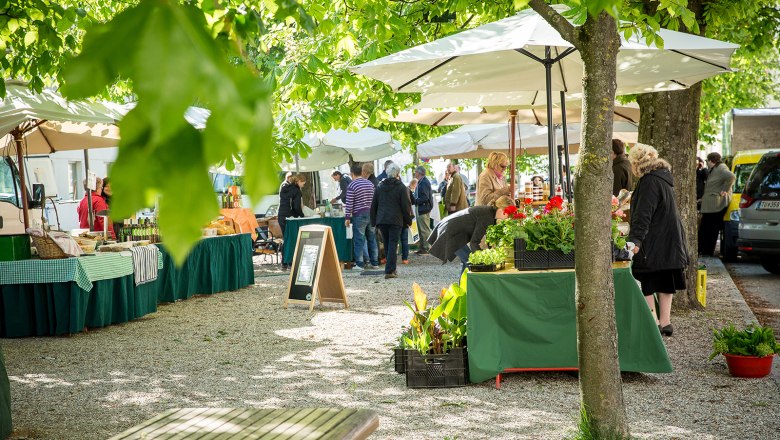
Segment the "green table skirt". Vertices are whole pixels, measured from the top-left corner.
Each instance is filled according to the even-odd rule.
[[[468,343],[470,380],[475,383],[493,378],[507,368],[574,368],[578,367],[575,298],[575,277],[572,271],[522,273],[517,271],[500,273],[469,273],[468,278]],[[653,317],[629,268],[614,269],[616,317],[617,321],[619,362],[622,371],[665,373],[672,371],[671,363]]]
[[[16,337],[58,335],[81,332],[85,327],[96,328],[126,322],[157,311],[157,293],[152,284],[135,286],[133,274],[122,277],[92,282],[93,286],[90,291],[82,290],[76,282],[0,285],[0,315],[2,319],[0,326],[0,337]]]
[[[345,217],[318,217],[316,218],[287,218],[284,234],[283,253],[283,264],[291,264],[294,256],[299,227],[307,225],[322,225],[331,227],[333,234],[339,261],[352,261],[353,248],[352,239],[346,239]]]
[[[10,385],[5,365],[3,352],[0,346],[0,439],[4,439],[11,433],[12,429],[10,390]]]
[[[220,292],[237,290],[254,284],[254,273],[252,241],[250,234],[239,234],[202,239],[191,252],[181,267],[176,267],[170,254],[163,246],[159,246],[163,255],[163,269],[158,272],[158,280],[150,284],[158,291],[158,302],[172,302],[189,298],[197,294],[212,294]]]

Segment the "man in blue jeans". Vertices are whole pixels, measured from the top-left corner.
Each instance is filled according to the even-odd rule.
[[[371,224],[376,226],[381,231],[385,245],[386,254],[385,279],[390,279],[399,277],[396,270],[397,256],[397,248],[403,228],[412,225],[410,190],[399,180],[400,168],[395,164],[391,163],[386,170],[388,177],[380,183],[374,195],[371,207]]]
[[[353,229],[353,253],[356,264],[355,268],[374,269],[379,269],[378,254],[378,248],[375,235],[370,232],[370,209],[375,189],[373,184],[363,174],[361,165],[356,163],[351,166],[352,181],[347,187],[345,207],[345,225]],[[368,242],[369,262],[364,263],[363,249],[366,241]]]

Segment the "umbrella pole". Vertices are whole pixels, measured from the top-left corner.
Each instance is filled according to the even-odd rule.
[[[554,195],[555,169],[555,146],[552,104],[551,88],[552,76],[551,70],[552,71],[551,46],[545,46],[545,59],[544,65],[545,69],[546,89],[547,118],[548,130],[548,167],[550,186],[549,184],[550,191],[549,196],[551,199]]]
[[[92,200],[92,191],[88,185],[86,189],[87,193],[88,213],[88,226],[90,231],[92,231],[94,226],[94,216]],[[87,181],[89,178],[89,161],[88,150],[84,149],[85,170],[85,174]]]
[[[517,114],[517,110],[509,110],[510,120],[510,197],[513,198],[515,197],[515,190],[516,184],[515,180],[516,170],[516,148],[515,141],[517,125],[516,124]]]
[[[572,202],[572,193],[573,189],[571,185],[571,171],[570,164],[569,147],[567,131],[568,131],[567,125],[566,112],[565,95],[564,91],[560,91],[561,105],[561,110],[563,129],[563,138],[564,156],[566,175],[566,179],[564,183],[564,190],[568,202]]]
[[[24,166],[23,147],[23,138],[20,131],[15,130],[13,133],[15,144],[16,142],[17,163],[20,179],[23,216],[25,230],[30,227],[29,214],[29,209]]]

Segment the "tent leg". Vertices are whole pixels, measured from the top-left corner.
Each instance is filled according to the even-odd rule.
[[[550,185],[549,186],[550,191],[549,196],[551,199],[554,195],[555,169],[555,146],[552,102],[552,92],[551,88],[552,76],[551,46],[545,46],[545,60],[546,94],[547,113],[548,135],[548,158],[549,162],[548,167]]]
[[[516,183],[515,179],[516,175],[516,146],[515,141],[517,125],[516,126],[517,110],[509,110],[510,120],[510,197],[514,199],[516,192]]]
[[[16,144],[17,163],[20,179],[21,189],[20,187],[23,214],[23,218],[25,230],[30,227],[29,210],[24,164],[23,145],[23,138],[20,132],[14,131],[14,140]]]
[[[88,188],[87,189],[88,215],[88,226],[91,232],[94,228],[94,214],[92,200],[92,190]],[[89,159],[88,150],[84,150],[85,169],[85,173],[86,179],[89,179]]]
[[[568,137],[567,132],[568,128],[567,127],[566,110],[565,95],[564,91],[560,91],[562,123],[563,127],[563,141],[565,168],[566,173],[565,174],[566,178],[564,182],[564,191],[568,202],[572,202],[573,189],[571,183],[571,174],[570,161]]]

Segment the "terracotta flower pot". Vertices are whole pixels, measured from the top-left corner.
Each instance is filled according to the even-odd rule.
[[[774,354],[763,357],[734,355],[730,354],[723,354],[725,355],[730,374],[735,377],[752,378],[759,378],[764,377],[770,374],[773,360]]]

